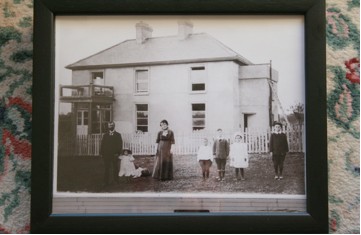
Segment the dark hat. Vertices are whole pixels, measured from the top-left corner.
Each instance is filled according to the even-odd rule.
[[[278,125],[282,127],[282,123],[275,121],[273,124],[273,126]]]
[[[123,155],[126,150],[128,153],[128,154],[132,154],[132,151],[129,149],[123,149],[122,153],[123,151]]]
[[[238,136],[240,136],[243,140],[243,136],[242,133],[238,132],[237,131],[234,135],[234,139],[235,138]]]
[[[163,120],[159,123],[163,123],[167,125],[168,125],[168,121],[164,119],[165,120]]]

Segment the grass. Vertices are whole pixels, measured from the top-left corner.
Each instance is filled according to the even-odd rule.
[[[103,187],[103,162],[99,157],[81,156],[72,156],[70,157],[60,156],[58,160],[58,183],[57,188],[59,192],[181,192],[185,193],[196,192],[233,192],[256,193],[281,194],[305,194],[305,188],[304,179],[305,174],[304,169],[304,158],[303,154],[290,154],[286,157],[284,169],[284,180],[275,180],[271,157],[267,154],[252,154],[250,157],[250,166],[245,169],[245,181],[236,181],[234,168],[230,168],[228,162],[226,168],[226,174],[225,181],[219,182],[214,178],[217,176],[216,166],[213,162],[209,179],[203,181],[200,167],[194,155],[190,155],[174,156],[174,180],[161,182],[153,179],[151,176],[138,178],[134,179],[129,177],[121,177],[119,184],[113,185],[106,188]],[[135,156],[135,164],[152,170],[154,158],[153,156]]]

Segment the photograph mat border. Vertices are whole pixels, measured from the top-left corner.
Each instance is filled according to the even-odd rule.
[[[89,231],[93,232],[116,231],[126,224],[135,226],[140,220],[146,227],[136,227],[138,231],[148,231],[149,226],[155,231],[172,231],[173,225],[180,222],[187,225],[180,231],[195,231],[194,224],[206,231],[221,231],[218,226],[227,225],[225,231],[248,231],[258,232],[262,231],[327,232],[328,225],[327,208],[327,169],[325,79],[325,47],[324,14],[325,5],[324,1],[312,0],[299,1],[295,3],[281,0],[271,1],[253,1],[235,2],[211,1],[206,4],[201,1],[199,5],[185,1],[165,4],[161,1],[155,1],[151,3],[144,1],[135,1],[126,8],[120,9],[121,1],[114,6],[115,1],[106,1],[101,3],[94,1],[72,3],[57,1],[45,1],[35,0],[34,53],[34,80],[33,139],[32,202],[31,208],[32,232],[43,231],[41,232]],[[307,213],[277,215],[266,213],[254,213],[228,216],[227,214],[221,215],[187,214],[163,216],[159,215],[147,216],[138,215],[132,216],[106,216],[102,215],[86,216],[54,216],[51,212],[52,190],[52,161],[51,157],[53,150],[52,141],[54,85],[54,71],[54,15],[61,14],[116,14],[124,14],[192,14],[196,13],[209,14],[263,14],[267,13],[278,14],[304,14],[306,18],[306,125],[307,154]],[[47,127],[43,128],[45,123]]]

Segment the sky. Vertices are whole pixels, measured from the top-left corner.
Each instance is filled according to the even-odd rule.
[[[126,40],[135,39],[135,24],[142,21],[150,25],[153,29],[153,37],[169,36],[178,34],[178,20],[188,20],[193,22],[193,33],[207,33],[215,38],[234,51],[256,64],[269,63],[272,59],[272,67],[279,71],[278,94],[282,105],[285,110],[297,103],[305,103],[305,74],[304,16],[282,16],[275,16],[57,16],[55,23],[56,33],[55,37],[56,49],[56,68],[55,72],[56,84],[71,84],[71,71],[64,67]],[[57,97],[59,89],[54,89]]]

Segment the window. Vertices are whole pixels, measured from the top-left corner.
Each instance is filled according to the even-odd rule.
[[[200,103],[198,104],[192,104],[192,122],[193,130],[200,130],[205,128],[205,104]]]
[[[104,85],[104,76],[103,72],[93,72],[91,73],[92,79],[91,83],[95,85]]]
[[[86,103],[78,103],[77,106],[77,125],[88,125],[88,118],[89,120],[88,113],[89,105]]]
[[[191,86],[192,91],[205,91],[206,72],[204,66],[199,66],[201,67],[192,67],[191,70],[191,80],[192,88]]]
[[[83,116],[83,123],[84,125],[88,125],[88,111],[84,111]]]
[[[97,96],[101,96],[104,95],[102,88],[99,86],[104,86],[104,76],[103,72],[102,72],[96,71],[98,72],[92,72],[91,74],[92,78],[91,83],[92,84],[94,85],[93,90],[93,94]]]
[[[148,104],[136,104],[136,129],[137,133],[139,131],[144,132],[148,132]]]
[[[83,112],[79,111],[77,113],[77,125],[82,125],[82,120],[83,116],[82,118],[82,113]]]
[[[92,109],[92,133],[105,133],[103,132],[107,131],[107,123],[111,121],[111,113],[112,109],[111,105],[105,104],[93,104]]]
[[[135,78],[136,80],[135,85],[136,93],[143,93],[148,92],[148,70],[136,70]]]
[[[83,110],[79,110],[77,113],[77,125],[88,125],[88,111]]]

